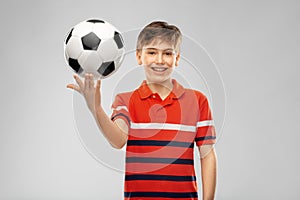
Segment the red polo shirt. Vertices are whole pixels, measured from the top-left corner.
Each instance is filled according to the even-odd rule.
[[[123,119],[127,124],[129,128],[129,132],[126,150],[126,166],[124,196],[125,200],[132,199],[148,199],[146,200],[170,199],[193,200],[198,199],[196,178],[194,168],[194,143],[198,146],[205,144],[214,144],[216,140],[216,136],[211,113],[207,99],[204,94],[198,91],[184,88],[177,81],[172,79],[173,89],[163,101],[158,94],[152,92],[145,81],[141,85],[139,88],[131,92],[123,93],[117,95],[112,106],[113,111],[112,116],[112,120],[119,118]]]

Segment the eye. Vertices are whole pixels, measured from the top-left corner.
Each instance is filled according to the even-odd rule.
[[[173,52],[165,52],[163,53],[167,56],[173,56]]]
[[[147,51],[147,54],[150,55],[156,55],[156,52],[154,51]]]

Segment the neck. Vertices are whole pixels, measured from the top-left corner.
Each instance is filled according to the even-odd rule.
[[[173,88],[173,84],[171,79],[168,80],[161,83],[152,83],[147,81],[148,86],[151,90],[154,93],[158,93],[161,97],[163,99],[168,96],[170,92]]]

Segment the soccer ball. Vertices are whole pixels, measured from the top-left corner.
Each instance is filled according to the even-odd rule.
[[[120,32],[114,26],[103,20],[97,19],[88,19],[90,20],[83,21],[74,26],[68,33],[64,43],[64,49],[66,62],[70,66],[73,71],[82,77],[87,73],[90,73],[94,75],[95,79],[103,79],[108,77],[117,71],[121,64],[123,60],[125,51],[123,38]]]

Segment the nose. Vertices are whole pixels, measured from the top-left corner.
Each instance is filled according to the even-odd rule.
[[[164,60],[163,55],[162,53],[158,53],[156,57],[156,64],[164,64]]]

